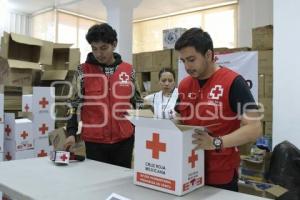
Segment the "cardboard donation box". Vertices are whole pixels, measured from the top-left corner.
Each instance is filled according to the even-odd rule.
[[[131,114],[128,118],[135,126],[135,145],[134,154],[135,158],[134,165],[134,183],[146,187],[177,195],[183,195],[192,191],[204,185],[204,150],[192,150],[196,146],[192,144],[192,135],[196,128],[203,128],[201,127],[185,126],[175,125],[171,120],[163,119],[156,119],[147,117],[135,116]]]

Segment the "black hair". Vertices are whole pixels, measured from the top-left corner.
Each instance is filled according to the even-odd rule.
[[[213,42],[209,34],[201,29],[202,28],[191,28],[183,33],[176,42],[175,45],[175,50],[179,51],[184,48],[187,47],[193,47],[197,50],[196,51],[200,53],[204,56],[208,50],[211,50],[213,54],[212,57],[213,60],[214,58]]]
[[[86,35],[86,39],[90,45],[93,42],[101,42],[105,43],[112,44],[115,42],[117,42],[117,34],[115,30],[108,24],[107,23],[104,23],[100,24],[96,24],[90,27]]]
[[[175,81],[176,76],[175,78],[175,72],[170,68],[163,68],[159,71],[158,78],[160,79],[162,74],[165,72],[168,72],[172,74]]]

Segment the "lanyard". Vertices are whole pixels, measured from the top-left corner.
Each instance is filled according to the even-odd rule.
[[[172,98],[173,92],[175,90],[172,90],[172,92],[169,98],[168,99],[166,106],[164,108],[163,101],[163,96],[164,96],[162,92],[162,115],[163,119],[166,119],[166,116],[165,111],[169,103],[171,98]]]

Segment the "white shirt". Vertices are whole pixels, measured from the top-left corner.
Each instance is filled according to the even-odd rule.
[[[162,93],[162,91],[146,96],[144,99],[147,103],[153,106],[154,110],[154,116],[158,118],[173,119],[174,119],[176,115],[175,112],[174,107],[175,107],[178,96],[178,90],[176,87],[171,95],[172,96],[164,96]]]

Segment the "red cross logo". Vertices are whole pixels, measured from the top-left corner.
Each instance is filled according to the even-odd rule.
[[[146,147],[147,149],[151,149],[152,151],[152,158],[157,159],[159,159],[159,153],[160,151],[165,152],[166,152],[166,143],[160,143],[159,140],[159,134],[157,133],[153,133],[152,136],[152,141],[147,140],[146,143]]]
[[[215,87],[211,89],[210,94],[209,92],[209,96],[211,99],[218,100],[223,94],[223,87],[220,85],[215,85]]]
[[[8,161],[12,159],[12,155],[11,157],[10,152],[6,152],[8,153],[5,155],[6,160],[8,160]]]
[[[39,154],[38,152],[38,157],[44,157],[48,155],[47,152],[46,152],[43,150],[41,150]]]
[[[43,97],[42,100],[39,101],[39,104],[43,107],[41,108],[46,108],[46,107],[49,103],[45,97]]]
[[[5,129],[5,131],[8,137],[10,135],[11,131],[10,127],[9,126],[8,124]]]
[[[68,157],[65,155],[67,154],[64,154],[59,158],[65,162],[66,159],[67,161]]]
[[[198,156],[199,155],[195,154],[195,150],[192,150],[191,154],[188,158],[188,162],[191,163],[191,167],[194,168],[197,160],[198,160]]]
[[[20,136],[25,140],[28,135],[29,134],[25,131],[24,130]]]
[[[25,112],[28,112],[29,111],[29,107],[27,103],[24,108],[25,108]]]
[[[42,134],[43,136],[46,132],[47,130],[48,132],[48,128],[44,122],[41,127],[40,126],[39,130]]]
[[[127,83],[129,81],[129,77],[125,72],[121,72],[121,74],[119,76],[119,80],[123,83]]]

